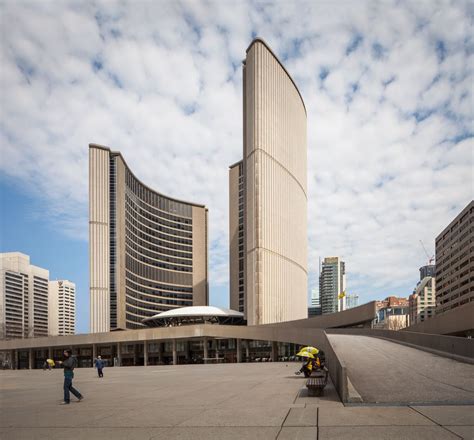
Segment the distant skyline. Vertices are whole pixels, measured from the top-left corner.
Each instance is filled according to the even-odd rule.
[[[473,199],[472,188],[472,68],[473,64],[472,7],[468,1],[410,2],[277,2],[266,4],[250,2],[84,2],[2,2],[0,141],[1,252],[18,251],[31,255],[31,264],[50,269],[51,279],[66,278],[77,284],[77,332],[88,331],[89,306],[88,273],[88,143],[96,142],[121,151],[140,180],[166,195],[205,204],[209,209],[210,303],[228,306],[228,166],[240,159],[242,148],[242,60],[253,37],[259,36],[266,40],[291,74],[303,96],[308,114],[308,176],[309,292],[318,285],[318,257],[341,256],[346,263],[348,293],[358,293],[361,303],[394,295],[408,297],[418,281],[418,268],[428,262],[419,240],[434,254],[434,238]]]

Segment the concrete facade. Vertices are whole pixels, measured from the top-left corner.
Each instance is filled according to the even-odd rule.
[[[18,252],[0,253],[0,339],[13,338],[44,337],[48,335],[48,291],[49,271],[30,264],[30,256]]]
[[[471,201],[447,227],[436,237],[436,282],[437,286],[436,313],[443,314],[455,308],[474,302],[474,201]]]
[[[75,285],[73,282],[66,280],[55,280],[49,282],[49,333],[51,336],[62,335],[71,335],[75,334],[76,309],[75,304]]]
[[[135,177],[120,154],[100,145],[91,144],[89,149],[90,189],[90,276],[91,332],[95,333],[119,329],[143,327],[142,320],[163,311],[177,307],[208,304],[208,228],[207,207],[170,198],[150,189]]]
[[[245,197],[244,184],[243,161],[241,161],[229,167],[229,241],[230,297],[230,309],[246,314],[245,276],[245,250],[244,209]]]
[[[467,336],[474,337],[474,303],[471,302],[462,307],[455,308],[442,314],[437,314],[430,319],[416,324],[412,324],[404,330],[415,332],[446,335]]]
[[[254,325],[286,321],[307,317],[307,152],[306,111],[300,93],[285,68],[263,40],[257,38],[249,46],[243,68],[243,117],[244,137],[242,170],[243,176],[243,185],[240,189],[235,186],[231,168],[230,183],[231,230],[231,282],[231,307],[241,310],[242,306],[249,324]],[[235,256],[235,217],[243,209],[243,219],[244,259],[243,265]],[[234,273],[238,264],[239,272],[243,268],[244,288],[243,301],[237,297],[241,292],[235,287],[236,277]],[[244,190],[243,204],[235,201]]]

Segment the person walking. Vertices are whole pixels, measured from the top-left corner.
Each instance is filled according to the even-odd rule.
[[[103,369],[105,365],[104,361],[101,358],[101,356],[97,356],[99,357],[95,360],[95,365],[97,369],[98,373],[98,377],[101,378],[103,377]]]
[[[61,404],[70,404],[70,392],[77,398],[79,402],[84,398],[80,392],[72,386],[72,381],[74,377],[74,369],[77,365],[77,359],[72,356],[72,350],[68,349],[63,351],[65,361],[58,361],[64,370],[64,400]]]

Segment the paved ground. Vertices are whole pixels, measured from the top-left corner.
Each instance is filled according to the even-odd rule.
[[[218,439],[301,440],[348,439],[352,440],[385,439],[421,440],[474,438],[474,407],[462,406],[434,407],[343,407],[330,383],[323,398],[308,397],[304,388],[305,379],[292,374],[300,365],[291,363],[260,363],[187,366],[109,368],[105,370],[105,378],[97,379],[93,369],[76,369],[75,384],[86,397],[83,402],[60,407],[62,388],[62,371],[0,371],[0,439],[5,440],[15,439],[28,440],[85,439],[147,440],[174,439],[191,440]]]
[[[329,336],[331,343],[337,354],[346,364],[348,372],[348,376],[356,389],[366,403],[441,404],[474,404],[474,365],[463,363],[385,340],[371,337],[333,334]]]

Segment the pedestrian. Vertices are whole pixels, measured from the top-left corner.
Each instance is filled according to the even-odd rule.
[[[79,401],[83,400],[83,397],[79,391],[73,387],[72,382],[74,375],[74,369],[77,365],[77,360],[72,354],[72,350],[68,349],[63,351],[65,361],[59,361],[59,363],[64,369],[64,400],[61,404],[70,404],[70,391]]]
[[[101,358],[101,356],[97,356],[99,357],[95,360],[95,366],[97,369],[98,373],[98,377],[101,378],[103,377],[103,369],[105,365],[104,361]]]
[[[51,371],[52,371],[52,369],[55,365],[55,361],[52,359],[48,358],[46,361],[48,370]]]

